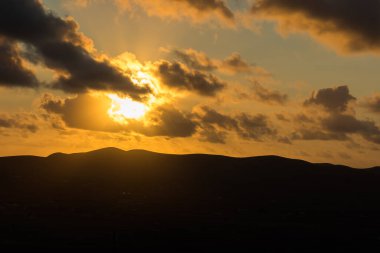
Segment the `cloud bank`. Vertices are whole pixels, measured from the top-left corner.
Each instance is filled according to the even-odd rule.
[[[8,74],[8,80],[0,80],[7,85],[32,86],[36,86],[36,79],[31,72],[22,67],[19,56],[15,48],[15,43],[23,44],[30,55],[34,55],[33,59],[34,63],[39,63],[53,70],[57,73],[58,77],[51,85],[55,88],[70,92],[79,93],[83,93],[89,90],[108,91],[112,91],[127,94],[136,99],[150,92],[149,87],[141,87],[134,84],[130,78],[113,65],[105,58],[101,59],[95,55],[95,51],[90,40],[79,32],[79,25],[71,18],[63,19],[46,10],[39,0],[22,0],[16,1],[8,0],[0,1],[0,35],[2,38],[1,47],[2,61],[8,61],[10,64],[6,70]],[[8,58],[13,56],[13,62]],[[18,80],[14,78],[18,75]],[[0,71],[6,71],[2,69]]]
[[[302,32],[307,33],[319,41],[341,53],[347,54],[375,52],[380,54],[380,0],[365,1],[359,0],[327,0],[315,1],[293,0],[257,0],[254,4],[251,10],[255,18],[276,21],[281,32]]]
[[[157,0],[153,1],[149,0],[115,0],[116,4],[123,9],[130,11],[137,7],[141,8],[150,16],[154,16],[179,20],[184,19],[190,19],[193,23],[198,23],[211,20],[215,20],[224,25],[233,26],[235,22],[235,13],[229,8],[224,0],[206,0],[208,1],[200,0]]]

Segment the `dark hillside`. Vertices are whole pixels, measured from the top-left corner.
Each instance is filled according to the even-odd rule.
[[[318,164],[272,156],[265,157],[239,158],[205,155],[166,155],[139,150],[127,151],[108,148],[87,153],[73,154],[57,153],[45,158],[28,156],[0,158],[0,247],[8,252],[63,252],[84,250],[111,252],[139,251],[194,252],[247,252],[256,249],[260,252],[283,252],[297,249],[307,252],[319,252],[323,249],[333,249],[337,252],[354,249],[367,250],[380,247],[380,168],[361,170],[326,164]]]

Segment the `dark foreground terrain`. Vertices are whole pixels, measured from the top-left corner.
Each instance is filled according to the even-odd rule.
[[[205,155],[167,155],[141,151],[124,151],[110,148],[81,154],[55,154],[46,158],[36,157],[12,157],[0,158],[0,252],[7,252],[226,252],[290,252],[294,251],[313,252],[346,252],[350,250],[365,252],[380,250],[380,169],[355,170],[347,167],[324,164],[313,164],[302,161],[275,157],[235,158]]]

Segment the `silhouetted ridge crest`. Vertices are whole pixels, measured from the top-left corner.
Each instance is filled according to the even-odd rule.
[[[94,252],[101,248],[108,252],[114,251],[115,247],[121,252],[156,252],[158,248],[165,252],[267,252],[268,245],[275,248],[272,252],[285,252],[284,243],[294,243],[305,252],[320,246],[322,242],[332,238],[336,241],[343,240],[339,245],[339,249],[364,237],[367,242],[361,243],[359,252],[373,239],[377,244],[380,214],[380,169],[362,170],[328,164],[313,164],[305,161],[274,156],[238,158],[216,155],[197,154],[177,155],[163,154],[142,150],[123,151],[112,147],[83,153],[68,154],[56,153],[46,158],[27,156],[0,158],[0,225],[0,248],[11,247],[6,252],[34,252],[37,246],[52,249],[46,252],[56,252],[56,247],[75,249],[84,248],[83,252]],[[328,250],[317,250],[313,252],[328,252]]]
[[[181,159],[193,159],[198,160],[202,159],[211,160],[242,160],[254,162],[258,166],[275,166],[282,165],[282,167],[287,166],[306,166],[316,168],[324,168],[333,167],[336,169],[354,169],[348,166],[325,163],[312,163],[302,160],[273,155],[262,156],[246,157],[232,157],[223,155],[207,154],[168,154],[140,149],[124,150],[113,147],[107,147],[105,148],[99,149],[87,152],[73,153],[70,154],[57,152],[48,156],[48,158],[80,157],[102,158],[112,157],[115,158],[117,157],[127,159],[144,159],[144,157],[163,157]],[[378,166],[367,169],[375,170],[380,169],[380,167]]]

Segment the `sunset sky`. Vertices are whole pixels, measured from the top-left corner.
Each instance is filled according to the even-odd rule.
[[[0,5],[0,156],[32,154],[45,156],[55,152],[80,152],[111,146],[123,149],[144,149],[166,153],[208,153],[242,157],[262,155],[277,155],[317,162],[339,163],[357,167],[380,166],[380,0],[367,1],[357,0],[155,0],[1,0]]]

